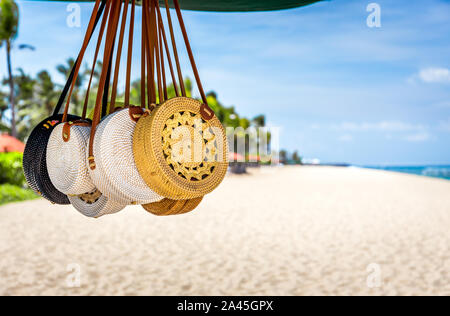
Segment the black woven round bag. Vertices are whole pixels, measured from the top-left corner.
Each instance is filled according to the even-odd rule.
[[[29,185],[35,192],[53,203],[65,205],[70,203],[67,196],[57,190],[52,184],[48,174],[46,159],[47,146],[51,134],[53,130],[62,120],[62,114],[57,114],[46,119],[37,125],[30,135],[27,141],[23,157],[23,167],[26,180]],[[71,115],[67,118],[71,121],[79,120],[79,117]]]

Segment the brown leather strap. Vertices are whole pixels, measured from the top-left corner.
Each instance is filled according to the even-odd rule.
[[[159,22],[159,20],[158,19],[159,41],[161,63],[162,83],[164,96],[164,100],[167,100],[168,98],[167,86],[166,82],[165,63],[163,44],[162,37],[162,27],[163,27]]]
[[[133,45],[134,28],[135,12],[135,0],[132,0],[132,6],[131,10],[130,23],[128,50],[128,55],[127,66],[126,77],[125,98],[125,105],[126,107],[130,105],[130,101],[131,79],[131,73]]]
[[[74,122],[65,122],[63,126],[62,135],[64,142],[68,142],[70,139],[70,128],[73,123]]]
[[[145,100],[146,93],[148,98],[147,102],[149,107],[155,101],[152,101],[153,97],[152,83],[153,81],[153,74],[152,70],[153,66],[151,61],[152,59],[150,48],[150,44],[148,32],[148,26],[147,26],[149,18],[148,7],[148,2],[145,0],[142,4],[143,17],[142,26],[142,31],[144,38],[143,53],[145,56],[145,63],[146,67],[144,73],[144,84],[141,88],[142,93]],[[145,102],[143,106],[145,109]]]
[[[127,109],[129,110],[129,114],[131,119],[136,122],[141,118],[144,113],[144,112],[143,108],[134,106],[131,106]]]
[[[80,121],[72,122],[68,122],[64,123],[62,133],[63,138],[64,142],[68,142],[70,140],[71,132],[71,127],[74,126],[79,126],[90,127],[91,125],[91,123],[87,121],[81,120]]]
[[[91,131],[89,146],[89,166],[93,171],[96,167],[95,162],[93,155],[93,145],[97,125],[99,124],[101,115],[101,102],[105,91],[103,91],[106,80],[108,70],[103,66],[102,72],[100,78],[93,120]],[[114,41],[116,33],[117,27],[120,17],[120,1],[109,0],[114,2],[112,2],[112,7],[111,14],[108,25],[105,44],[104,55],[103,59],[104,65],[108,65],[111,60]]]
[[[121,58],[124,38],[128,10],[129,0],[125,0],[125,4],[122,16],[121,26],[117,51],[115,68],[114,75],[112,91],[110,103],[110,108],[109,113],[113,113],[115,108],[116,99],[117,93],[117,89]]]
[[[203,103],[201,110],[201,114],[204,120],[211,120],[214,116],[214,112],[208,105],[207,99],[200,78],[191,47],[182,15],[178,0],[173,0],[178,19],[183,36],[190,61],[194,74],[196,81]]]
[[[144,27],[146,19],[146,14],[144,9],[142,9],[142,28],[141,51],[141,105],[144,109],[146,106],[146,98],[145,100],[146,93],[145,95],[146,89],[146,80],[145,82],[146,76],[146,53],[147,55],[146,42],[147,38],[146,37],[146,27]]]
[[[97,14],[100,4],[101,0],[96,0],[96,2],[91,16],[82,46],[76,66],[72,84],[67,98],[66,105],[63,116],[63,122],[66,122],[68,114],[70,102],[74,87],[77,80],[80,67],[82,63],[83,57],[89,42],[90,35],[93,31]]]
[[[148,101],[148,107],[151,111],[156,103],[156,97],[155,74],[155,35],[153,31],[152,33],[153,27],[151,9],[151,5],[150,0],[145,0],[143,9],[145,12],[145,20],[143,25],[146,36],[146,46],[145,48],[147,52],[147,91],[149,100]]]
[[[184,83],[184,79],[182,74],[181,69],[176,43],[173,26],[170,11],[168,0],[165,0],[166,13],[170,32],[173,51],[176,63],[179,81],[182,96],[186,96],[186,92]]]
[[[176,96],[179,97],[179,92],[176,80],[172,63],[170,52],[167,41],[164,25],[161,14],[159,4],[160,3],[156,2],[156,8],[158,16],[158,21],[160,25],[160,28],[162,37],[162,41],[160,40],[161,44],[164,48],[166,53],[166,57],[169,67],[172,80]]]
[[[110,53],[111,55],[109,60],[107,76],[105,82],[105,86],[103,92],[103,103],[102,107],[101,118],[107,115],[109,112],[114,111],[114,107],[108,107],[108,100],[112,100],[112,93],[109,99],[110,83],[112,70],[112,66],[114,57],[114,50],[116,43],[118,24],[120,19],[120,15],[122,11],[122,1],[119,2],[115,16],[116,20],[114,25],[113,34],[113,39],[111,51]]]
[[[162,81],[161,64],[160,55],[158,29],[156,15],[156,0],[151,0],[151,10],[150,17],[152,32],[152,37],[154,45],[154,50],[156,64],[156,68],[157,82],[158,90],[159,104],[161,104],[165,101],[164,96],[162,85]]]
[[[106,24],[109,15],[111,4],[110,0],[106,4],[105,12],[102,21],[101,27],[99,33],[96,49],[93,62],[92,68],[88,85],[85,98],[83,109],[82,117],[83,121],[85,119],[87,114],[87,110],[90,94],[91,85],[93,80],[99,52],[103,36]]]

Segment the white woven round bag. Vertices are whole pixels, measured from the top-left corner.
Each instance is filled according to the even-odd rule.
[[[131,119],[129,109],[123,109],[108,116],[101,121],[97,128],[94,141],[94,153],[96,164],[95,170],[89,169],[90,175],[97,188],[112,200],[129,205],[138,204],[147,204],[160,201],[164,198],[157,194],[149,188],[139,173],[134,160],[133,147],[133,136],[136,122]]]
[[[91,128],[88,126],[71,125],[69,129],[63,127],[67,124],[60,124],[52,131],[47,148],[47,167],[50,179],[55,187],[64,194],[71,195],[76,195],[93,191],[95,186],[90,177],[86,161],[86,152]],[[66,136],[67,142],[62,138]]]
[[[68,196],[69,200],[75,209],[85,216],[94,218],[98,218],[102,216],[116,213],[124,209],[126,205],[116,202],[108,198],[101,193],[97,188],[92,191],[81,195],[73,196]]]

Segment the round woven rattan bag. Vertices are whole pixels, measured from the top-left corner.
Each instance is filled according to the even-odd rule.
[[[80,195],[73,196],[69,196],[70,202],[75,209],[85,216],[94,218],[98,218],[102,216],[116,213],[124,209],[126,205],[116,202],[108,198],[101,193],[97,188],[91,191]]]
[[[63,115],[59,113],[64,100],[71,85],[76,72],[76,65],[84,53],[80,52],[58,101],[52,116],[44,120],[36,126],[28,138],[23,157],[23,167],[26,180],[30,187],[38,194],[56,204],[70,204],[68,197],[63,193],[57,190],[51,181],[48,172],[46,159],[48,142],[54,128],[62,121]],[[93,28],[86,34],[88,43],[92,35],[105,8],[106,1],[102,0],[102,3],[96,12],[96,16],[92,15],[91,20],[93,23]],[[68,115],[68,120],[73,121],[80,119],[78,116]]]
[[[47,149],[47,166],[50,178],[54,186],[60,191],[68,195],[77,195],[92,191],[96,188],[89,175],[86,160],[86,152],[91,129],[90,124],[86,123],[82,125],[76,125],[79,123],[65,123],[57,126],[53,131],[50,137]]]
[[[129,108],[111,114],[104,118],[98,126],[95,134],[94,143],[94,154],[97,167],[93,170],[89,170],[92,180],[99,190],[111,199],[124,204],[146,204],[160,201],[164,198],[149,188],[139,173],[135,163],[133,152],[133,134],[137,123],[131,117]]]
[[[59,126],[62,119],[62,114],[57,115],[54,115],[44,120],[36,126],[28,138],[24,152],[23,159],[23,165],[24,173],[27,183],[35,192],[53,203],[64,205],[70,204],[67,195],[56,189],[50,179],[47,168],[47,162],[46,162],[48,142],[51,134],[55,127]],[[69,120],[76,120],[80,117],[70,115]]]
[[[184,97],[177,97],[167,101],[153,111],[147,116],[143,116],[136,125],[133,142],[133,148],[136,165],[142,177],[149,187],[160,195],[172,200],[184,200],[202,197],[217,188],[223,180],[226,174],[228,166],[227,159],[227,142],[224,128],[216,116],[207,121],[202,118],[201,111],[202,104],[196,100]]]
[[[145,205],[143,205],[143,208],[154,215],[161,216],[180,215],[188,213],[193,211],[200,204],[203,199],[203,197],[196,198],[187,200],[178,200],[164,199],[159,202],[154,203]]]

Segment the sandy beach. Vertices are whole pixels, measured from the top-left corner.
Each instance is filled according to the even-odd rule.
[[[0,208],[0,295],[433,295],[450,295],[450,181],[357,168],[303,167],[286,167],[260,170],[244,176],[228,176],[219,189],[209,196],[195,212],[184,216],[163,218],[152,216],[139,207],[130,207],[121,213],[96,220],[83,217],[70,207],[52,205],[43,200],[8,205]]]

